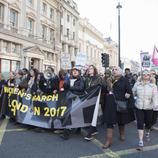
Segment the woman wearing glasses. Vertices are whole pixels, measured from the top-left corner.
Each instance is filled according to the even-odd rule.
[[[144,129],[144,125],[145,123],[146,134],[145,134],[147,142],[148,140],[149,142],[150,138],[149,136],[152,123],[153,112],[154,108],[155,110],[157,109],[158,111],[157,102],[157,88],[155,83],[155,79],[152,78],[150,73],[148,70],[144,70],[142,73],[141,79],[137,82],[135,84],[132,90],[133,90],[133,93],[136,98],[135,107],[136,105],[136,113],[137,125],[139,140],[139,142],[137,150],[141,151],[143,150],[144,142],[143,144]]]

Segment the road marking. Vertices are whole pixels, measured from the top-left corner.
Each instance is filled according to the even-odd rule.
[[[6,130],[7,125],[9,121],[8,119],[4,119],[0,127],[0,130],[2,130],[2,132],[0,132],[0,146],[1,144]]]
[[[88,156],[78,157],[81,158],[104,158],[102,157],[106,158],[104,157],[115,158],[120,158],[120,156],[119,155],[108,148],[109,149],[104,149],[102,148],[103,144],[97,139],[92,139],[91,142],[100,148],[101,148],[101,150],[105,153],[99,154]]]
[[[148,151],[157,150],[158,148],[158,144],[156,145],[148,146],[144,147],[142,152],[136,150],[136,148],[129,149],[112,152],[114,151],[110,150],[104,153],[100,154],[93,155],[89,156],[79,157],[82,158],[101,158],[105,157],[112,158],[120,158],[121,156],[130,155],[128,154],[142,153]]]
[[[137,151],[134,147],[133,149],[121,150],[114,153],[116,153],[121,156],[123,155],[134,154],[134,153],[138,153],[141,151]],[[158,148],[158,143],[157,145],[145,146],[143,149],[143,153],[144,151],[148,151],[157,150]]]
[[[153,130],[157,130],[158,132],[158,127],[153,127],[152,126]]]
[[[20,128],[18,129],[11,129],[1,130],[0,128],[0,133],[3,132],[7,132],[20,131],[27,131],[29,129]]]
[[[97,139],[93,139],[92,142],[99,147],[100,147],[105,154],[104,153],[104,157],[105,155],[109,157],[117,157],[117,158],[120,156],[118,155],[114,152],[108,148],[109,149],[104,149],[102,148],[103,144]]]

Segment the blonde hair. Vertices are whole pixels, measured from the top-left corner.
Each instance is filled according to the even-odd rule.
[[[153,77],[151,75],[149,70],[143,70],[140,77],[138,77],[137,81],[139,82],[143,81],[143,74],[144,76],[145,72],[148,72],[145,74],[149,74],[150,78],[149,79],[150,83],[155,84],[156,84],[156,79]]]

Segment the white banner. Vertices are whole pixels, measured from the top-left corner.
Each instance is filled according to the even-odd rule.
[[[61,68],[66,69],[71,69],[71,66],[70,55],[71,54],[67,53],[62,52],[61,55]]]

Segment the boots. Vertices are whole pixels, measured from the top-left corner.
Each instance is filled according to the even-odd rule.
[[[107,139],[105,144],[103,145],[103,149],[106,149],[110,147],[112,143],[113,131],[113,129],[111,128],[107,128],[107,134],[106,135]]]
[[[119,131],[120,137],[120,141],[125,141],[125,126],[119,126]]]

